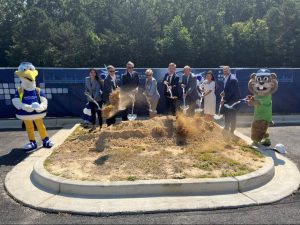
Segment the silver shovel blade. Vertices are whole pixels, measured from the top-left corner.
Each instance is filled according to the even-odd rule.
[[[128,114],[127,116],[128,120],[132,121],[136,119],[137,118],[137,114]]]
[[[194,112],[198,113],[203,112],[203,109],[202,108],[198,108],[194,110],[196,111]]]
[[[181,109],[185,111],[189,109],[189,105],[184,105],[180,106]]]
[[[223,115],[219,115],[215,114],[214,117],[215,120],[219,120],[223,118]]]

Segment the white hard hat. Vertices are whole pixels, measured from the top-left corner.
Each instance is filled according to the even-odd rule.
[[[286,149],[284,145],[280,143],[279,143],[275,145],[274,149],[280,153],[282,154],[286,154],[287,153]]]

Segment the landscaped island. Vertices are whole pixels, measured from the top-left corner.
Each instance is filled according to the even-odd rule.
[[[252,172],[262,167],[265,161],[263,155],[249,146],[241,139],[224,135],[221,128],[213,122],[206,122],[199,116],[189,118],[180,114],[175,117],[169,116],[156,117],[152,119],[121,122],[111,127],[104,127],[101,131],[97,129],[91,132],[81,127],[77,128],[69,138],[60,147],[56,148],[49,158],[45,162],[45,167],[52,174],[70,179],[94,181],[104,181],[164,179],[209,178],[236,176]]]

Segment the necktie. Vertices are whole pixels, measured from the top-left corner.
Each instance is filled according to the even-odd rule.
[[[169,74],[168,79],[169,85],[171,83],[172,75],[170,75]]]

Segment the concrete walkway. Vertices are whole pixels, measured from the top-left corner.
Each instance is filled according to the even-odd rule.
[[[159,212],[182,211],[203,210],[227,208],[234,208],[271,203],[279,200],[291,194],[298,189],[300,181],[300,174],[298,168],[287,158],[272,151],[264,151],[268,159],[273,160],[274,169],[274,173],[267,183],[251,190],[243,190],[239,187],[237,192],[225,193],[218,192],[215,196],[211,193],[189,196],[149,196],[145,195],[137,196],[111,196],[107,197],[94,195],[78,194],[70,194],[66,191],[56,190],[48,186],[48,188],[36,182],[33,176],[33,171],[34,167],[41,158],[45,158],[52,153],[46,149],[41,149],[28,157],[7,174],[5,181],[5,187],[8,193],[15,199],[23,204],[31,207],[37,209],[50,212],[65,212],[77,214],[98,215],[128,214],[139,213]],[[75,128],[70,125],[62,129],[52,137],[58,147],[70,135]],[[249,138],[237,132],[237,135],[249,142]]]

